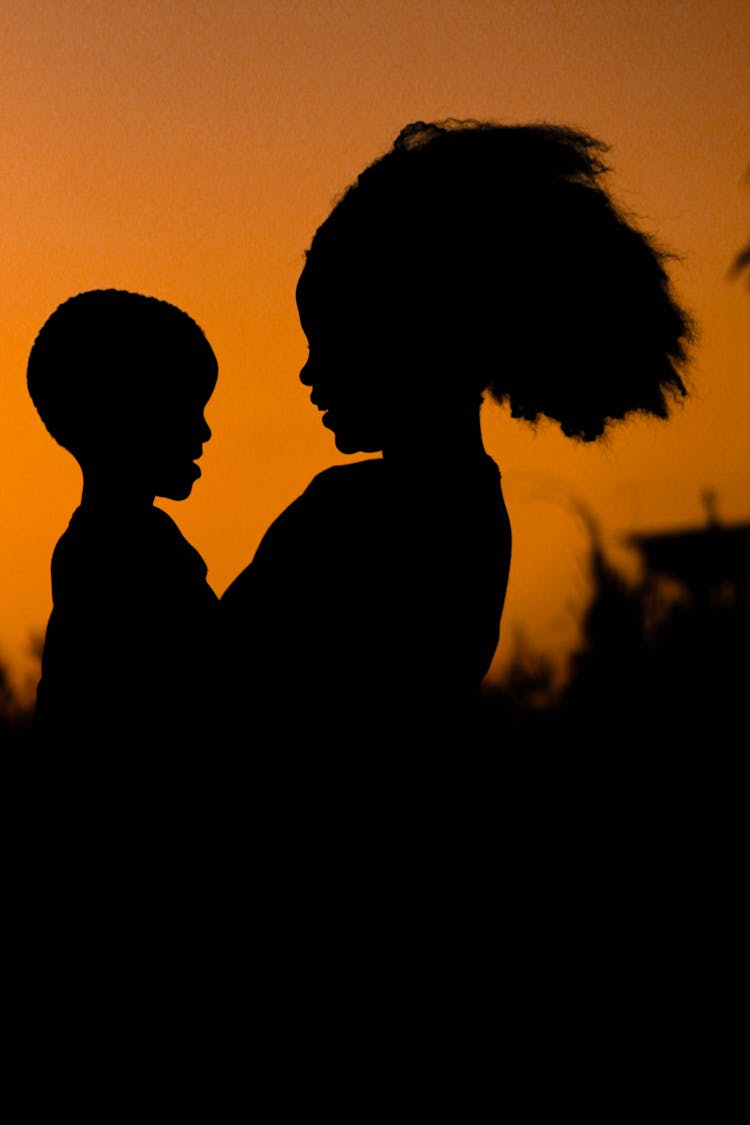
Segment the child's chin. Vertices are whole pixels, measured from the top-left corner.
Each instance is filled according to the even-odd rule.
[[[167,486],[161,489],[158,494],[163,498],[175,501],[182,501],[188,498],[192,491],[193,481],[177,485],[173,485]]]
[[[190,495],[196,480],[200,477],[200,469],[193,463],[191,467],[191,471],[173,475],[161,480],[157,495],[167,499],[178,501],[187,499]]]

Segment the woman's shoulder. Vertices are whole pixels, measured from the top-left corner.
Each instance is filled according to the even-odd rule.
[[[383,459],[371,459],[353,463],[332,466],[315,475],[300,495],[280,515],[272,526],[280,531],[284,528],[300,528],[306,526],[319,529],[332,523],[336,526],[342,518],[353,517],[369,507],[369,499],[381,495],[386,477]]]
[[[363,489],[381,489],[386,476],[385,463],[382,458],[370,458],[356,462],[332,466],[320,472],[313,478],[303,494],[314,500],[325,497],[345,497],[352,493],[360,495]]]
[[[301,493],[276,516],[263,535],[250,563],[225,591],[221,601],[229,602],[261,574],[275,576],[274,581],[283,582],[288,575],[298,576],[302,568],[336,556],[339,544],[348,541],[360,525],[368,522],[367,513],[372,511],[372,497],[380,493],[383,476],[383,462],[377,458],[354,463],[332,466],[316,474]]]

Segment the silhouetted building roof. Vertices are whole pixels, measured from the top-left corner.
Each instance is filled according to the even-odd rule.
[[[739,589],[750,584],[750,523],[726,525],[711,521],[707,527],[652,534],[636,534],[629,537],[628,542],[639,550],[649,570],[684,582],[694,589],[701,588],[728,581],[735,583]]]

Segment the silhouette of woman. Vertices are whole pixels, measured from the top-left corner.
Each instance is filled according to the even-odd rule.
[[[350,751],[464,746],[469,738],[482,684],[497,646],[511,558],[511,533],[498,468],[483,446],[479,412],[485,393],[526,422],[552,418],[572,440],[595,441],[615,421],[637,412],[667,418],[670,401],[687,393],[680,374],[690,337],[689,318],[672,297],[664,253],[618,209],[603,185],[606,145],[580,131],[551,124],[513,125],[451,120],[406,125],[390,150],[359,174],[315,233],[296,289],[298,312],[310,351],[300,375],[341,453],[380,455],[322,471],[269,528],[251,562],[221,598],[236,732],[258,723],[270,745]]]

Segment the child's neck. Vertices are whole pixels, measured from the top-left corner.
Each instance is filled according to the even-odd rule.
[[[147,489],[137,487],[132,480],[125,480],[120,477],[99,476],[93,477],[84,475],[84,479],[80,506],[88,509],[97,508],[143,511],[153,506],[156,495],[149,493]]]

